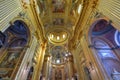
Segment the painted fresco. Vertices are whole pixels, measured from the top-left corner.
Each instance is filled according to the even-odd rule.
[[[0,68],[14,68],[17,60],[18,60],[19,55],[21,54],[17,52],[8,52],[4,59],[3,60],[0,64]]]
[[[60,18],[54,18],[53,21],[53,25],[63,25],[64,23],[64,19]]]
[[[41,13],[45,15],[46,13],[46,9],[47,11],[46,7],[45,0],[40,0],[40,6],[39,4],[40,9],[39,7],[40,13]]]
[[[62,80],[62,74],[61,70],[56,70],[55,72],[56,76],[55,74],[55,80]]]
[[[65,1],[63,0],[52,0],[53,7],[52,8],[53,13],[63,13],[65,10]]]
[[[6,56],[5,54],[5,56],[1,62],[0,63],[0,79],[5,80],[9,80],[13,74],[14,70],[17,70],[15,68],[17,64],[19,61],[18,59],[20,58],[21,51],[18,52],[17,50],[12,52],[10,51],[8,51]],[[16,53],[16,51],[17,51],[17,52]]]
[[[10,77],[13,71],[13,69],[0,69],[0,80],[10,80]]]
[[[76,11],[76,7],[77,7],[78,0],[72,0],[72,4],[71,8],[70,13],[72,16],[75,15]]]

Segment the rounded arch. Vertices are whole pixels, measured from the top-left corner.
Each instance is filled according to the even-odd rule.
[[[11,20],[10,24],[13,25],[17,22],[20,21],[22,24],[23,22],[23,24],[25,27],[27,31],[28,36],[28,40],[26,45],[30,45],[31,44],[32,34],[35,30],[32,28],[32,26],[31,21],[30,21],[27,19],[19,17],[14,18],[13,20]]]
[[[19,17],[15,17],[14,19],[10,21],[10,26],[3,32],[1,32],[0,36],[3,36],[1,37],[2,39],[2,43],[3,41],[2,45],[3,43],[1,51],[2,50],[3,50],[11,46],[8,45],[11,45],[13,42],[14,41],[17,39],[22,38],[26,38],[24,39],[28,41],[27,42],[25,46],[29,46],[31,43],[32,36],[30,35],[34,32],[34,28],[33,30],[31,22],[27,19]]]
[[[27,21],[21,18],[15,18],[15,19],[11,21],[11,25],[2,33],[7,35],[7,40],[6,44],[8,45],[5,45],[5,49],[1,52],[1,57],[3,57],[1,62],[0,65],[3,65],[0,67],[4,67],[10,69],[8,68],[12,68],[12,70],[8,71],[4,74],[5,73],[1,74],[4,75],[9,74],[8,79],[12,78],[12,76],[20,67],[17,63],[21,64],[24,59],[25,56],[28,48],[31,43],[32,40],[30,39],[32,39],[31,36],[32,38],[31,33],[30,22],[25,22]],[[2,76],[3,79],[7,77],[6,76]]]
[[[94,22],[89,29],[89,32],[91,36],[97,36],[102,35],[108,32],[114,28],[111,24],[109,20],[102,18],[104,19],[99,19],[95,21]]]
[[[95,20],[91,26],[90,27],[88,31],[89,31],[88,34],[88,42],[91,46],[93,48],[90,48],[93,53],[93,55],[95,59],[99,65],[101,67],[99,67],[102,72],[106,74],[104,75],[110,78],[108,79],[112,79],[111,73],[112,74],[114,69],[117,69],[115,70],[120,71],[119,68],[120,68],[119,65],[120,65],[119,60],[117,54],[113,49],[115,49],[116,45],[111,41],[113,39],[110,39],[115,37],[112,34],[112,36],[108,36],[109,32],[108,34],[108,31],[112,31],[109,33],[113,34],[115,34],[114,33],[116,30],[113,25],[113,23],[112,25],[108,19],[100,18],[102,19]],[[109,63],[109,65],[106,65],[106,63]],[[109,66],[109,70],[107,69]],[[108,37],[112,37],[110,38]],[[100,27],[102,28],[99,28]],[[93,33],[94,32],[96,33]]]
[[[14,33],[22,35],[29,34],[29,32],[27,31],[29,31],[27,27],[26,28],[26,24],[22,21],[18,20],[17,19],[11,27],[10,26],[11,31],[15,32]]]
[[[91,38],[94,36],[97,36],[101,34],[101,35],[108,31],[113,29],[114,25],[113,27],[112,24],[111,25],[110,22],[110,20],[106,18],[98,18],[100,19],[95,19],[91,25],[88,30],[87,37],[88,35],[87,40],[88,38],[88,44],[92,45],[90,44],[92,44]],[[92,32],[92,31],[96,24],[100,22],[101,20],[102,22],[102,20],[106,22],[107,23],[105,24],[110,24],[110,27],[111,28],[108,28],[105,30],[101,32],[98,32],[98,35],[93,35]]]

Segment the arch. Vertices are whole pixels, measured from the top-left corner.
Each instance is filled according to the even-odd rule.
[[[24,21],[20,20],[15,20],[17,21],[14,21],[12,25],[4,32],[7,32],[5,33],[9,35],[7,36],[11,38],[7,38],[10,40],[8,41],[9,47],[18,47],[16,46],[21,47],[19,46],[23,47],[27,45],[28,44],[29,44],[30,39],[29,41],[30,37],[30,31],[28,27],[27,26]],[[10,41],[10,42],[9,43],[9,41]],[[22,43],[22,41],[23,41],[23,42]]]
[[[94,36],[97,36],[102,35],[108,32],[113,29],[115,28],[111,25],[111,24],[109,20],[103,19],[99,19],[95,21],[90,28],[89,33]]]
[[[14,33],[23,35],[29,32],[28,31],[28,30],[25,23],[24,22],[20,20],[16,20],[12,26],[10,27],[11,31],[15,32]]]
[[[105,32],[109,32],[108,31],[116,28],[111,28],[112,27],[113,27],[115,26],[111,26],[114,25],[109,23],[111,21],[109,19],[105,18],[100,18],[95,20],[94,20],[92,24],[88,30],[88,35],[87,33],[88,39],[87,37],[88,41],[88,44],[92,45],[93,44],[92,41],[92,37],[96,38],[94,37],[99,36],[100,39],[101,35],[104,35],[105,33]],[[105,30],[108,30],[104,32],[104,31],[103,32],[100,36],[100,34],[98,35],[92,35],[92,31],[95,25],[100,21],[102,20],[107,22],[107,24],[111,24],[110,25],[110,28],[109,28]],[[104,38],[101,39],[104,39],[107,43],[108,41],[108,45],[109,43],[111,47],[113,46],[110,41]]]
[[[97,23],[101,20],[104,20],[109,21],[105,18],[99,18],[101,19],[97,19],[93,21],[93,22],[88,30],[88,35],[87,33],[88,37],[88,43],[91,44],[92,44],[91,38],[92,36],[92,30]]]
[[[32,22],[28,20],[29,19],[18,17],[17,17],[12,20],[10,22],[11,25],[15,25],[13,24],[17,21],[19,21],[23,23],[23,26],[24,24],[26,29],[27,29],[28,38],[27,45],[31,44],[32,35],[31,37],[32,33],[33,31],[34,33],[35,29],[31,27],[34,26],[30,23]]]
[[[3,46],[2,44],[2,50],[1,48],[2,51],[6,49],[6,47],[7,49],[9,45],[12,45],[10,44],[18,38],[21,37],[21,38],[25,38],[26,37],[25,41],[26,40],[27,40],[27,44],[24,46],[27,46],[31,44],[31,38],[32,40],[31,36],[32,38],[31,33],[32,31],[33,33],[34,29],[33,30],[31,26],[33,25],[29,22],[31,21],[27,21],[29,20],[24,18],[19,17],[15,17],[14,19],[10,21],[10,25],[11,24],[4,32],[0,32],[3,34],[0,35],[1,37],[2,42]],[[20,25],[16,23],[19,23],[25,27],[20,28],[22,27],[21,26],[15,27],[18,25]],[[22,30],[22,34],[21,32]]]
[[[31,44],[32,39],[31,36],[31,32],[29,24],[27,23],[26,22],[24,19],[20,18],[17,19],[16,17],[13,21],[12,19],[11,26],[7,27],[9,28],[7,29],[2,33],[5,34],[7,38],[5,39],[7,39],[6,44],[5,46],[7,50],[4,57],[3,58],[0,64],[0,68],[5,68],[6,74],[9,74],[8,79],[10,79],[12,75],[16,73],[16,72],[19,68],[18,62],[20,65],[22,60],[23,60],[26,50],[27,50],[26,47],[27,46],[30,44]],[[3,79],[6,77],[7,77],[4,73],[2,74],[6,76],[2,76],[2,80]],[[9,68],[13,69],[10,71],[8,71],[8,69],[6,71],[6,68]],[[1,74],[0,76],[1,78]]]
[[[94,48],[91,48],[93,52],[94,57],[95,55],[95,60],[96,60],[100,67],[104,74],[105,71],[107,77],[109,77],[109,79],[112,79],[112,76],[111,76],[114,70],[114,69],[118,71],[119,72],[120,72],[119,67],[120,69],[120,63],[119,59],[117,55],[113,50],[115,47],[113,46],[117,46],[109,39],[111,38],[107,38],[105,37],[109,35],[107,33],[111,31],[112,34],[114,34],[115,30],[116,31],[114,27],[113,28],[112,24],[110,24],[109,20],[105,19],[99,19],[97,20],[93,23],[89,29],[88,35],[89,43],[93,46],[89,46]],[[114,38],[114,36],[111,37]],[[108,64],[110,65],[105,65]],[[113,30],[114,32],[112,32]]]

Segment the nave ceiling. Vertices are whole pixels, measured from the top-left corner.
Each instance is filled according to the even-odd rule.
[[[42,30],[41,30],[43,33],[44,34],[40,36],[45,39],[42,40],[47,40],[48,42],[48,44],[52,44],[58,46],[60,46],[66,44],[70,44],[67,47],[70,49],[75,46],[76,46],[77,42],[79,42],[80,37],[83,35],[83,25],[81,24],[84,24],[84,19],[87,20],[87,18],[85,18],[86,16],[87,17],[89,17],[84,15],[88,14],[90,13],[86,13],[88,9],[88,5],[89,6],[90,10],[94,9],[97,3],[97,0],[90,1],[88,0],[36,0],[36,2],[35,2],[38,6],[36,7],[36,11],[39,12],[39,17],[38,15],[41,24],[40,25],[42,26],[40,26]],[[90,7],[91,5],[91,9]]]
[[[74,35],[74,31],[77,23],[79,19],[81,10],[82,10],[82,1],[80,0],[38,0],[37,2],[39,9],[40,13],[39,16],[41,20],[42,29],[45,37],[48,41],[49,42],[55,45],[61,45],[65,44],[69,41],[71,40]]]

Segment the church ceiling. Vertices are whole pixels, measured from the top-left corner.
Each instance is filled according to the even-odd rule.
[[[40,12],[39,16],[41,20],[42,25],[43,25],[42,27],[45,34],[46,39],[50,41],[49,42],[53,43],[54,44],[61,44],[65,43],[72,38],[73,34],[77,21],[78,21],[81,9],[82,9],[81,0],[80,1],[78,0],[38,0],[37,3],[39,7],[39,12]]]

